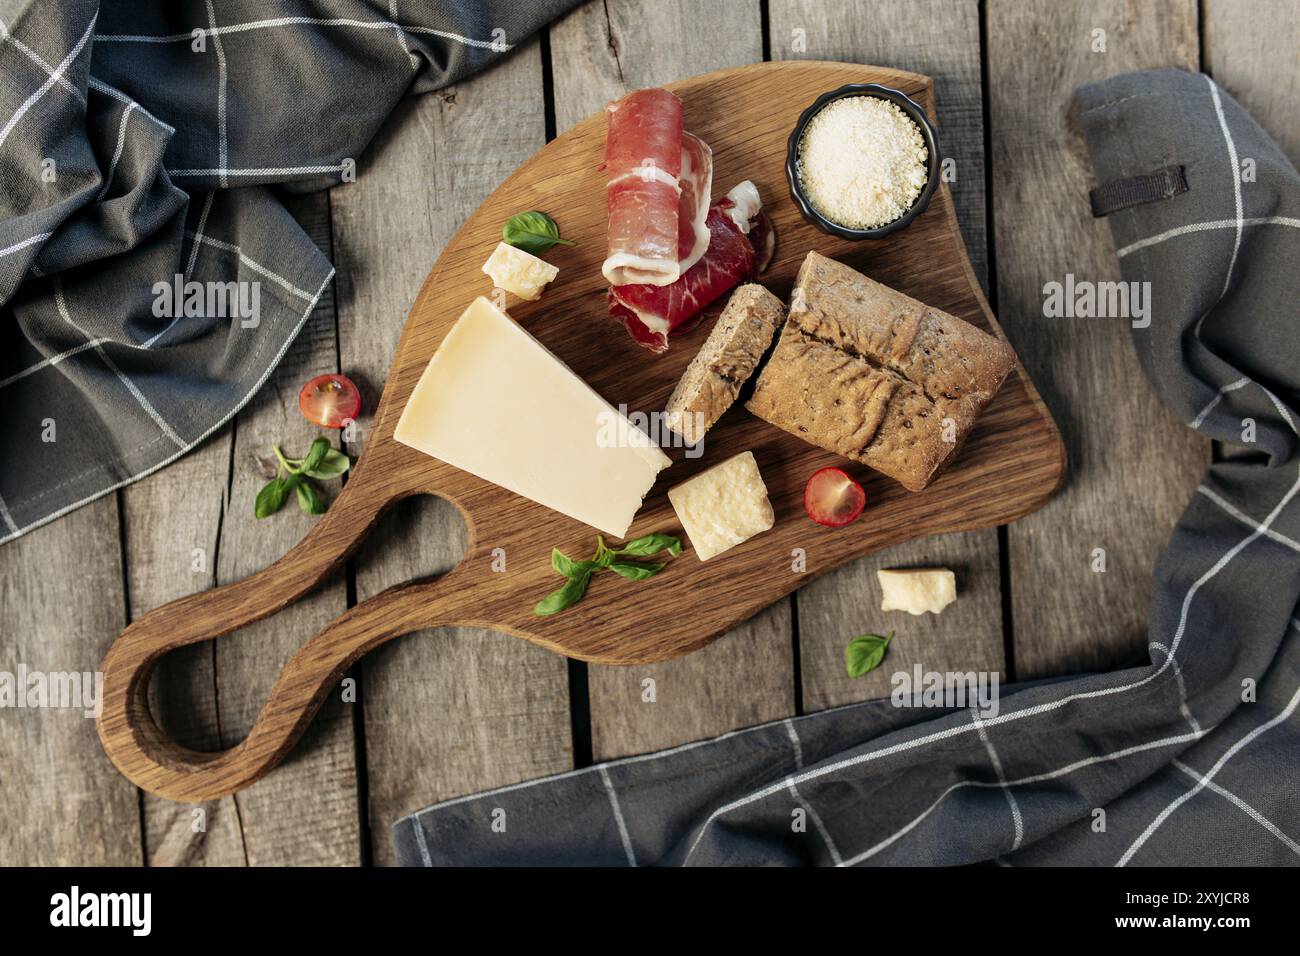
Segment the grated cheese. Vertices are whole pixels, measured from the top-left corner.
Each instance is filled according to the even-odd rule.
[[[818,213],[847,228],[866,229],[878,228],[902,216],[913,204],[926,184],[928,151],[919,127],[894,102],[870,96],[851,96],[832,101],[815,114],[805,128],[800,144],[798,174],[805,194]]]

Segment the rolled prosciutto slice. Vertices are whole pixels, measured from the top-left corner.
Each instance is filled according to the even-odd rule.
[[[682,129],[682,101],[664,89],[638,90],[607,106],[608,124],[604,167],[607,173],[608,254],[601,271],[612,285],[638,284],[667,285],[675,281],[703,256],[711,236],[706,223],[712,180],[712,153],[705,142]]]
[[[640,284],[616,286],[609,290],[609,313],[621,321],[638,343],[657,353],[666,351],[670,334],[688,329],[707,306],[743,280],[755,274],[761,258],[769,258],[774,239],[756,188],[751,182],[745,180],[709,209],[707,220],[710,238],[705,254],[675,282],[666,286]]]
[[[707,224],[712,187],[712,174],[713,168],[711,148],[702,140],[688,132],[684,132],[683,139],[681,171],[679,177],[679,239],[678,244],[679,278],[704,256],[711,239],[711,233]]]

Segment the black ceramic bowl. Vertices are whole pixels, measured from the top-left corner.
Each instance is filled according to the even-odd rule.
[[[939,182],[939,154],[937,136],[922,107],[900,91],[877,84],[861,83],[846,85],[821,95],[800,116],[788,141],[786,171],[791,195],[805,219],[829,234],[852,240],[877,239],[908,226],[927,206]],[[902,216],[875,229],[855,229],[838,224],[819,213],[804,194],[798,171],[800,145],[806,126],[813,116],[831,101],[851,96],[869,96],[887,100],[897,105],[919,128],[927,146],[927,182],[914,202]]]

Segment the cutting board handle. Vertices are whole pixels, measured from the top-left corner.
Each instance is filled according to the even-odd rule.
[[[103,663],[102,712],[96,724],[103,746],[116,767],[139,787],[169,799],[194,802],[212,799],[240,790],[272,769],[294,745],[345,671],[367,650],[436,619],[442,596],[456,594],[455,571],[433,581],[404,585],[385,591],[342,614],[300,648],[282,670],[248,738],[223,752],[195,752],[176,743],[157,725],[148,705],[149,677],[160,658],[176,648],[225,635],[279,611],[313,589],[356,548],[392,504],[424,489],[383,484],[384,466],[368,461],[369,468],[358,467],[338,498],[306,537],[275,563],[245,579],[173,601],[136,619],[114,642]],[[418,591],[420,616],[409,613]],[[407,603],[407,613],[394,613],[394,606]],[[382,487],[369,487],[368,474]]]

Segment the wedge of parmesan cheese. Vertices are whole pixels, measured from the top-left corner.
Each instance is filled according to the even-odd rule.
[[[555,279],[558,274],[558,268],[523,250],[500,241],[481,270],[491,278],[495,286],[526,300],[538,300],[545,286]]]
[[[406,403],[393,434],[397,441],[615,537],[623,538],[659,472],[672,462],[648,437],[489,299],[480,297],[473,301],[444,337]],[[519,508],[503,500],[502,507]]]
[[[670,489],[668,497],[699,559],[703,562],[773,527],[774,513],[767,495],[767,490],[752,452],[745,451]]]
[[[948,569],[935,568],[931,569],[897,570],[878,570],[877,574],[882,592],[882,611],[900,610],[915,615],[920,615],[928,612],[938,614],[956,599],[955,573]]]

